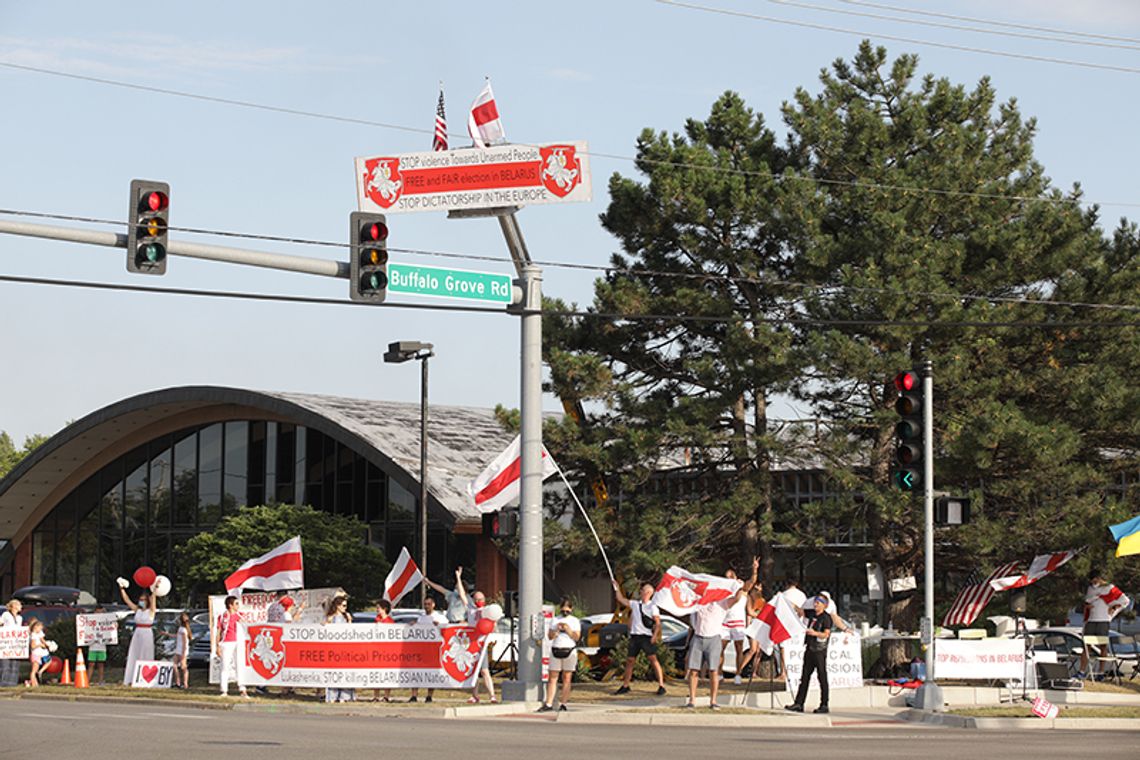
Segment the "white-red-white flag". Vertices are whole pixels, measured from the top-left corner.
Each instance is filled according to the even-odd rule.
[[[408,549],[404,546],[397,560],[393,566],[385,581],[385,588],[383,596],[394,606],[409,591],[421,584],[423,577],[418,567],[412,558]]]
[[[490,463],[478,477],[468,483],[467,492],[471,503],[482,513],[495,512],[518,498],[521,486],[521,448],[520,436],[516,436],[507,448]],[[557,471],[557,466],[548,451],[542,447],[542,476],[543,481]]]
[[[765,654],[771,654],[776,646],[798,634],[802,635],[806,627],[802,618],[797,612],[793,603],[780,592],[764,606],[746,630],[747,635],[754,640]]]
[[[1052,573],[1078,554],[1078,550],[1067,550],[1035,557],[1026,572],[995,579],[989,582],[993,589],[999,592],[1024,587],[1032,584]]]
[[[477,147],[482,148],[500,143],[505,142],[505,133],[490,83],[489,78],[473,103],[468,116],[468,131]]]
[[[296,536],[268,552],[243,564],[240,568],[226,578],[224,584],[228,594],[241,589],[253,589],[265,591],[284,590],[304,587],[302,550],[300,537]]]
[[[664,574],[656,589],[653,600],[660,608],[675,615],[687,615],[693,612],[696,608],[732,597],[743,585],[742,581],[706,574],[691,573],[677,566],[671,566]]]

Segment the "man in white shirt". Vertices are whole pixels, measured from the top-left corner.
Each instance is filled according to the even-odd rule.
[[[1100,570],[1095,570],[1090,573],[1089,585],[1084,601],[1084,619],[1083,636],[1108,637],[1110,621],[1121,611],[1125,609],[1131,604],[1131,600],[1117,587],[1109,582]],[[1078,677],[1084,678],[1088,671],[1088,647],[1084,647],[1081,656],[1081,665]]]
[[[734,595],[723,600],[697,607],[690,617],[692,632],[687,663],[689,686],[689,698],[685,708],[694,708],[699,675],[703,667],[708,667],[710,683],[710,709],[719,709],[717,701],[722,644],[722,630],[731,608],[744,597],[757,581],[759,558],[753,558],[751,578]]]
[[[612,581],[616,599],[619,604],[630,608],[629,643],[622,684],[613,694],[618,695],[629,693],[635,661],[638,654],[644,652],[656,675],[658,684],[657,695],[662,697],[666,694],[663,671],[656,653],[656,645],[661,641],[661,624],[659,607],[652,601],[654,586],[650,584],[641,585],[640,600],[632,601],[623,596],[619,583]]]
[[[581,635],[581,625],[579,619],[573,615],[573,602],[564,598],[560,605],[560,615],[551,622],[547,635],[551,642],[550,675],[547,687],[546,699],[538,712],[549,712],[554,710],[553,704],[560,672],[562,683],[559,711],[566,711],[571,689],[571,681],[577,666],[577,654],[576,647]]]
[[[416,619],[414,624],[420,626],[432,626],[441,627],[449,624],[446,616],[435,608],[435,602],[434,598],[430,596],[426,596],[424,600],[424,612]],[[414,687],[411,691],[411,695],[408,702],[418,702],[419,689]],[[434,689],[430,688],[426,692],[425,702],[431,703],[433,700]]]

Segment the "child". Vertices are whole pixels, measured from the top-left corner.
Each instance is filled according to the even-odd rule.
[[[43,623],[33,617],[29,622],[29,639],[31,670],[30,679],[26,685],[33,687],[39,687],[38,675],[51,659],[50,653],[45,637]]]
[[[88,645],[88,662],[90,663],[91,671],[90,675],[91,681],[99,686],[105,686],[105,665],[107,658],[107,647],[105,642],[97,642]],[[94,610],[95,614],[100,614],[105,612],[105,608],[101,606],[97,606]]]
[[[173,657],[174,668],[175,686],[184,689],[189,689],[188,672],[188,658],[192,636],[189,614],[185,611],[180,614]]]

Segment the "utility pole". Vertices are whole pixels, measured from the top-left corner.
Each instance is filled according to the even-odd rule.
[[[933,434],[933,379],[932,362],[926,359],[921,366],[921,376],[923,387],[923,443],[924,451],[923,492],[924,514],[924,609],[921,627],[921,641],[925,645],[926,679],[922,687],[917,690],[916,699],[918,708],[929,711],[941,711],[944,706],[942,691],[935,681],[934,630],[934,477]]]

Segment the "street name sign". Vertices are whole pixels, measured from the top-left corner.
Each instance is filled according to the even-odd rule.
[[[356,185],[359,211],[389,213],[458,210],[590,201],[592,194],[587,146],[584,141],[544,145],[511,145],[355,158]]]
[[[509,275],[464,270],[394,263],[388,263],[388,292],[509,304],[514,301],[512,279]]]

